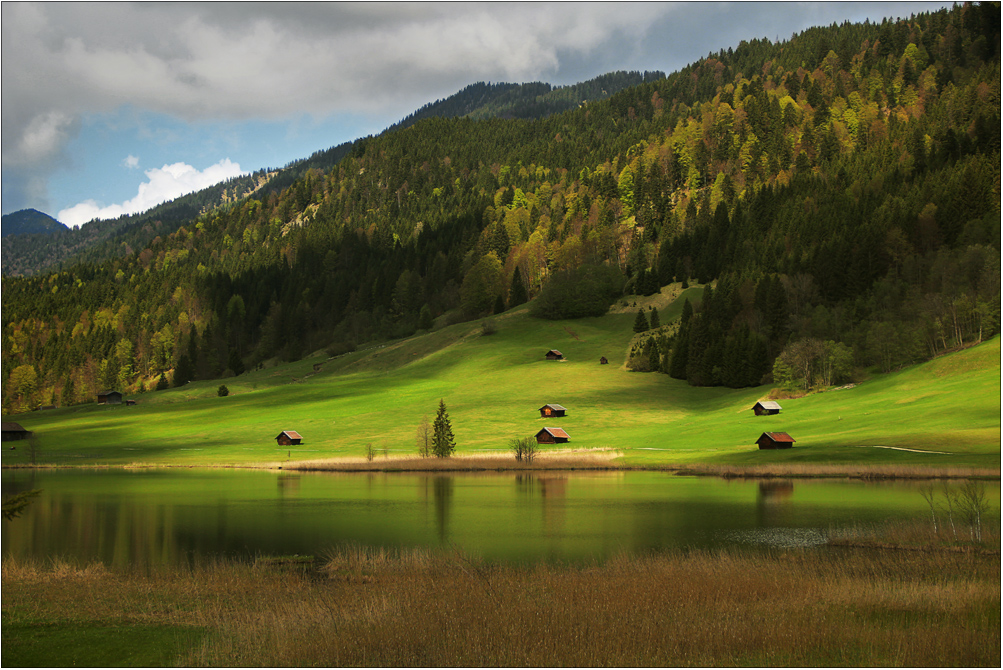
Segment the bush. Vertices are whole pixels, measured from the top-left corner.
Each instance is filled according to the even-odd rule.
[[[525,437],[523,438],[516,438],[511,441],[510,446],[515,455],[516,461],[523,461],[530,463],[534,460],[538,447],[535,437]]]
[[[217,397],[225,397],[229,395],[229,391],[227,386],[225,384],[221,384],[217,390]]]
[[[575,269],[558,272],[551,277],[532,304],[530,314],[536,318],[555,319],[563,319],[605,315],[611,305],[622,293],[624,285],[624,276],[618,268],[607,265],[586,265]]]
[[[483,321],[482,326],[481,335],[485,336],[492,335],[497,333],[497,326],[491,321]]]

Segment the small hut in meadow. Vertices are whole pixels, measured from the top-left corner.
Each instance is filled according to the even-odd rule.
[[[570,440],[570,436],[561,428],[557,427],[544,427],[535,436],[538,444],[549,444],[566,443]]]
[[[564,360],[564,356],[560,351],[551,349],[546,353],[545,358],[548,360]]]
[[[765,400],[763,401],[758,401],[752,408],[756,416],[779,414],[782,408],[777,402]]]
[[[542,418],[558,417],[562,417],[566,416],[566,408],[557,404],[547,404],[539,409]]]
[[[18,422],[2,422],[2,441],[14,441],[27,439],[31,434],[31,432],[22,427]]]
[[[603,365],[609,364],[608,363],[608,359],[604,356],[603,355],[600,359],[600,364]]]
[[[756,442],[760,449],[770,449],[789,448],[793,447],[795,440],[788,434],[784,432],[764,432]]]
[[[97,400],[98,404],[122,404],[123,397],[121,392],[111,390],[113,391],[106,391],[98,393]]]
[[[300,445],[302,441],[302,437],[298,432],[289,430],[284,430],[277,435],[276,439],[279,446],[287,446]]]

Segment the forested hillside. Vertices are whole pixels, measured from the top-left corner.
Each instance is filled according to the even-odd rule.
[[[677,334],[651,336],[643,369],[660,370],[699,385],[748,386],[779,376],[794,383],[833,382],[832,361],[890,368],[998,333],[1000,296],[1000,15],[998,3],[958,7],[901,21],[813,28],[782,43],[761,40],[720,51],[671,75],[543,119],[432,118],[356,143],[332,169],[310,169],[283,190],[265,189],[232,206],[198,217],[115,260],[80,265],[40,277],[3,279],[5,408],[17,410],[40,404],[88,401],[102,387],[149,388],[163,373],[163,383],[231,375],[276,356],[290,361],[325,346],[333,353],[373,339],[403,336],[432,326],[433,319],[475,318],[536,296],[586,286],[575,277],[602,276],[587,285],[607,301],[610,283],[626,283],[626,292],[650,293],[673,281],[717,282],[701,303],[686,310]],[[550,294],[550,318],[577,315]]]
[[[53,234],[67,229],[64,225],[46,214],[33,209],[25,209],[2,216],[2,236],[5,238],[12,235],[41,234]]]

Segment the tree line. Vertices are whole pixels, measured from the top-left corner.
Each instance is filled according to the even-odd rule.
[[[707,57],[665,78],[657,77],[577,108],[540,119],[433,118],[343,147],[332,165],[299,166],[298,177],[165,229],[117,258],[79,263],[41,276],[3,279],[4,408],[88,401],[99,388],[150,390],[161,377],[172,383],[227,377],[272,360],[293,360],[325,348],[333,355],[374,339],[400,337],[534,300],[534,315],[553,319],[603,313],[622,292],[650,294],[672,281],[712,286],[673,331],[652,338],[648,366],[698,385],[749,386],[773,378],[777,358],[805,339],[849,348],[855,363],[889,369],[999,332],[999,6],[963,5],[905,20],[814,28],[783,42],[755,41]]]

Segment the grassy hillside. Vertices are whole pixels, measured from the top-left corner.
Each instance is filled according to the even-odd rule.
[[[15,418],[39,436],[39,463],[92,464],[240,464],[364,455],[367,443],[392,455],[413,454],[415,431],[424,414],[433,419],[440,397],[446,401],[460,454],[504,453],[511,438],[535,434],[543,425],[561,426],[573,437],[568,447],[618,450],[624,465],[694,464],[833,463],[998,467],[1000,456],[1000,338],[891,374],[876,376],[854,387],[784,401],[781,415],[756,418],[749,408],[771,390],[768,386],[749,389],[697,388],[663,375],[628,372],[623,366],[636,309],[632,304],[604,317],[564,321],[530,319],[525,306],[492,318],[498,332],[483,336],[481,322],[465,323],[328,360],[322,355],[225,380],[232,395],[217,398],[218,381],[192,383],[182,388],[136,396],[138,406],[81,406],[21,415]],[[788,431],[797,441],[796,449],[761,452],[753,444],[762,431]],[[287,428],[302,433],[305,444],[289,449],[278,449],[273,438]],[[547,403],[560,403],[569,409],[567,418],[542,421],[537,409]],[[19,442],[17,451],[4,451],[3,465],[26,463],[28,446]],[[662,309],[664,323],[678,316],[679,299]],[[543,356],[551,347],[563,351],[566,362],[548,362]],[[702,289],[690,288],[684,295],[696,299]],[[599,366],[603,354],[612,364]]]

